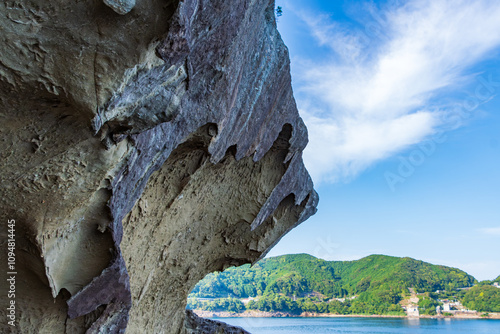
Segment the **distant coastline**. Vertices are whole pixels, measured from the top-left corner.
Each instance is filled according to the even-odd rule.
[[[292,254],[262,260],[253,266],[246,265],[230,268],[223,272],[208,275],[194,287],[187,299],[187,308],[195,310],[205,317],[362,317],[472,319],[500,319],[500,276],[492,281],[477,281],[474,277],[459,269],[429,263],[409,258],[401,258],[374,254],[356,261],[327,261],[316,258],[308,254]]]
[[[193,310],[194,313],[203,318],[231,318],[235,317],[248,318],[273,317],[286,317],[309,318],[348,317],[384,318],[399,318],[418,319],[422,318],[439,319],[493,319],[500,320],[500,313],[471,312],[458,312],[451,316],[435,315],[421,315],[417,317],[411,317],[399,315],[380,315],[352,314],[344,315],[340,314],[318,313],[304,312],[298,315],[281,312],[269,312],[253,310],[249,310],[240,313],[226,312],[218,312],[198,310]]]

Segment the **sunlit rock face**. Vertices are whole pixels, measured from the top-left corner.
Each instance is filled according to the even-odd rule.
[[[0,162],[2,227],[0,234],[2,264],[7,262],[7,220],[15,220],[16,248],[15,328],[1,320],[0,333],[188,333],[206,332],[210,324],[185,313],[186,296],[192,287],[209,272],[259,260],[288,231],[315,213],[318,198],[301,158],[307,140],[307,131],[298,114],[292,94],[288,53],[276,29],[273,1],[138,0],[129,12],[121,12],[100,1],[13,1],[0,2],[1,49],[0,54]],[[7,297],[7,270],[2,270],[1,316],[6,319],[6,307],[12,299]],[[231,332],[228,326],[215,326],[214,332]]]

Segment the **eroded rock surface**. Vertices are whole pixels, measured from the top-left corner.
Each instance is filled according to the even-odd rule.
[[[209,272],[259,260],[286,233],[314,213],[318,199],[301,157],[307,141],[307,131],[298,114],[292,94],[287,50],[276,30],[273,1],[163,0],[138,1],[128,13],[117,13],[101,1],[9,1],[0,3],[1,50],[0,55],[0,168],[2,223],[0,234],[2,264],[6,263],[7,219],[16,220],[16,328],[0,321],[1,333],[124,333],[203,333],[204,322],[185,315],[186,297],[192,287]],[[2,270],[1,317],[6,320],[7,289],[6,270]]]
[[[198,317],[195,313],[190,310],[186,310],[186,317],[185,322],[186,334],[196,334],[200,333],[209,334],[250,334],[241,328],[228,325],[224,323]]]

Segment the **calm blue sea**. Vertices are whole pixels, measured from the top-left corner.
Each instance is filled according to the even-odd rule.
[[[500,334],[500,320],[495,320],[475,319],[471,320],[459,319],[416,319],[394,318],[212,318],[217,320],[241,327],[254,334],[289,334],[310,333],[323,334],[338,333],[361,334],[373,333],[380,334],[408,333],[409,334],[431,334],[452,333],[475,334],[490,333]]]

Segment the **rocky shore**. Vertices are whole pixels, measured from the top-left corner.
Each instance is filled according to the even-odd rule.
[[[209,311],[193,310],[193,313],[203,318],[213,318],[246,317],[244,318],[261,317],[316,317],[320,318],[335,317],[356,317],[379,318],[437,318],[435,319],[444,318],[467,319],[500,319],[500,313],[469,312],[457,312],[451,316],[435,315],[437,316],[421,315],[418,317],[412,317],[393,315],[377,315],[355,314],[344,315],[340,314],[330,314],[318,313],[304,312],[298,315],[281,312],[268,312],[253,310],[240,313],[224,312],[215,312]]]

